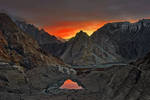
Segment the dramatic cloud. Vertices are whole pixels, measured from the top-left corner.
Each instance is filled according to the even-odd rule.
[[[33,23],[40,26],[40,27],[44,27],[44,28],[49,26],[49,28],[54,25],[55,26],[60,23],[64,23],[64,22],[68,23],[72,23],[73,22],[75,24],[68,24],[64,27],[69,27],[67,26],[72,25],[71,27],[75,27],[80,25],[77,25],[83,23],[88,22],[96,21],[101,24],[100,25],[106,21],[117,20],[115,21],[124,20],[134,20],[144,18],[149,18],[150,16],[150,12],[149,14],[150,9],[149,4],[150,4],[150,0],[0,0],[0,9],[4,9],[8,11],[8,12],[12,14],[23,18],[27,20],[28,22]],[[51,32],[55,32],[53,31],[48,31]],[[80,23],[76,23],[76,22],[80,22]],[[58,34],[60,34],[61,33],[56,33]],[[53,30],[52,29],[48,29],[51,30]],[[55,33],[51,33],[54,34],[56,34]]]

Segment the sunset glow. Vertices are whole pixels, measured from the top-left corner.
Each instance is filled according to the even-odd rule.
[[[69,79],[67,80],[66,80],[62,86],[61,85],[60,89],[84,89],[80,86],[79,86],[77,82],[73,82],[73,81]]]
[[[41,27],[43,28],[50,34],[55,36],[58,37],[65,39],[68,39],[76,35],[76,33],[80,31],[81,30],[82,30],[88,34],[89,36],[95,31],[104,25],[104,24],[112,22],[122,21],[124,20],[120,20],[114,21],[116,20],[112,21],[113,20],[109,21],[82,21],[66,22],[57,22],[57,23],[53,25]],[[134,22],[136,20],[129,20],[130,22]]]
[[[79,22],[77,21],[75,22],[59,22],[55,25],[49,26],[44,26],[44,29],[49,33],[52,35],[66,39],[68,39],[74,36],[75,36],[75,34],[81,30],[82,30],[88,34],[89,35],[90,35],[99,28],[104,25],[105,22],[94,21],[82,22],[84,21]]]

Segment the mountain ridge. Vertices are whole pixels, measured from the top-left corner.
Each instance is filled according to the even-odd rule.
[[[45,53],[39,46],[37,42],[31,37],[27,34],[22,31],[11,19],[8,15],[4,13],[0,13],[0,42],[1,40],[0,47],[1,45],[0,50],[2,52],[0,58],[3,60],[8,60],[21,65],[28,69],[29,67],[29,69],[38,65],[40,66],[43,63],[47,65],[56,65],[54,64],[63,65],[61,66],[66,65],[63,62],[58,59],[54,57],[50,54],[49,53]]]
[[[43,50],[62,60],[66,63],[73,65],[97,65],[104,63],[119,62],[130,62],[131,60],[135,60],[143,56],[148,53],[150,49],[149,46],[149,37],[148,33],[150,32],[148,29],[149,29],[149,24],[150,20],[148,19],[143,19],[134,23],[126,22],[128,21],[122,22],[118,22],[108,23],[103,26],[96,31],[90,36],[89,36],[84,32],[82,30],[76,34],[76,36],[72,38],[65,42],[63,42],[59,41],[56,37],[52,37],[47,33],[43,31],[43,33],[46,35],[44,36],[38,36],[43,40],[42,43],[41,41],[40,43],[40,39],[35,39],[39,42],[38,43],[42,49]],[[25,32],[31,34],[33,30],[31,28],[35,29],[33,25],[29,25],[29,30],[25,30],[25,28],[23,28]],[[38,30],[33,34],[39,33],[38,34],[42,31]],[[32,35],[33,38],[36,38],[37,36]],[[44,42],[46,40],[45,37],[46,36],[46,37],[48,41]],[[28,24],[23,25],[28,27]],[[87,63],[83,64],[83,62]]]
[[[92,65],[105,63],[116,62],[126,62],[126,63],[132,60],[135,60],[145,55],[149,52],[150,48],[149,47],[150,43],[149,39],[150,35],[150,29],[149,31],[150,24],[149,26],[150,20],[148,19],[144,19],[142,20],[138,20],[140,21],[134,23],[126,22],[115,22],[106,24],[102,27],[100,28],[96,31],[90,36],[86,39],[82,41],[82,34],[81,36],[77,34],[77,35],[69,40],[66,44],[71,44],[67,46],[69,48],[71,48],[73,44],[76,44],[76,47],[74,45],[74,49],[76,48],[76,49],[80,47],[81,44],[85,44],[83,45],[82,46],[83,51],[77,51],[79,52],[83,52],[80,54],[75,56],[74,60],[73,58],[72,60],[76,62],[77,58],[78,58],[79,63],[78,61],[79,66],[81,64],[80,59],[82,62],[83,58],[80,58],[81,55],[85,53],[86,55],[87,53],[86,58],[88,59],[87,55],[89,54],[94,56],[95,57],[89,56],[89,58],[93,58],[88,61],[89,62],[91,62],[90,65],[93,64]],[[64,57],[65,54],[66,56],[67,55],[66,52],[64,52],[64,55],[59,57],[64,60],[63,61],[67,63],[69,63],[64,59],[69,59],[69,55],[68,57]],[[71,55],[70,56],[72,55],[71,52],[77,52],[75,51],[71,51],[69,50]],[[88,52],[85,50],[87,47]],[[69,53],[67,49],[65,50],[66,51]],[[95,58],[96,60],[91,60]],[[88,44],[88,48],[87,46],[86,44]],[[70,42],[73,41],[74,39],[74,42]],[[100,63],[95,63],[98,62]]]

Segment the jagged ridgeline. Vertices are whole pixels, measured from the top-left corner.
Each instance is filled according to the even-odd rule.
[[[44,31],[46,30],[42,29],[41,30],[32,24],[28,24],[27,22],[19,20],[14,20],[18,27],[19,27],[26,33],[36,40],[41,48],[42,48],[42,50],[48,53],[50,53],[54,56],[57,57],[63,53],[63,48],[65,48],[64,45],[65,40],[64,39],[60,39],[54,36],[53,36],[46,32]]]
[[[40,46],[44,51],[52,54],[57,57],[61,59],[66,63],[73,65],[98,65],[103,63],[122,62],[127,62],[142,57],[150,51],[150,20],[148,19],[144,19],[134,23],[127,22],[123,22],[109,23],[105,25],[101,28],[96,31],[89,37],[85,32],[81,31],[74,37],[67,41],[65,43],[59,40],[55,37],[50,35],[43,30],[38,30],[35,26],[20,21],[16,21],[17,25],[23,30],[37,40]]]

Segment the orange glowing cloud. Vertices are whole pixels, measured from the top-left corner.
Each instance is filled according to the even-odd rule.
[[[80,31],[81,30],[82,30],[88,34],[89,35],[90,35],[95,31],[104,25],[104,24],[112,22],[117,22],[115,21],[68,21],[70,22],[66,21],[68,22],[58,22],[54,25],[46,26],[41,27],[43,28],[50,34],[55,36],[58,37],[66,39],[68,39],[76,35],[76,33]],[[123,21],[121,20],[116,20],[119,21]],[[133,22],[133,20],[130,21]]]

